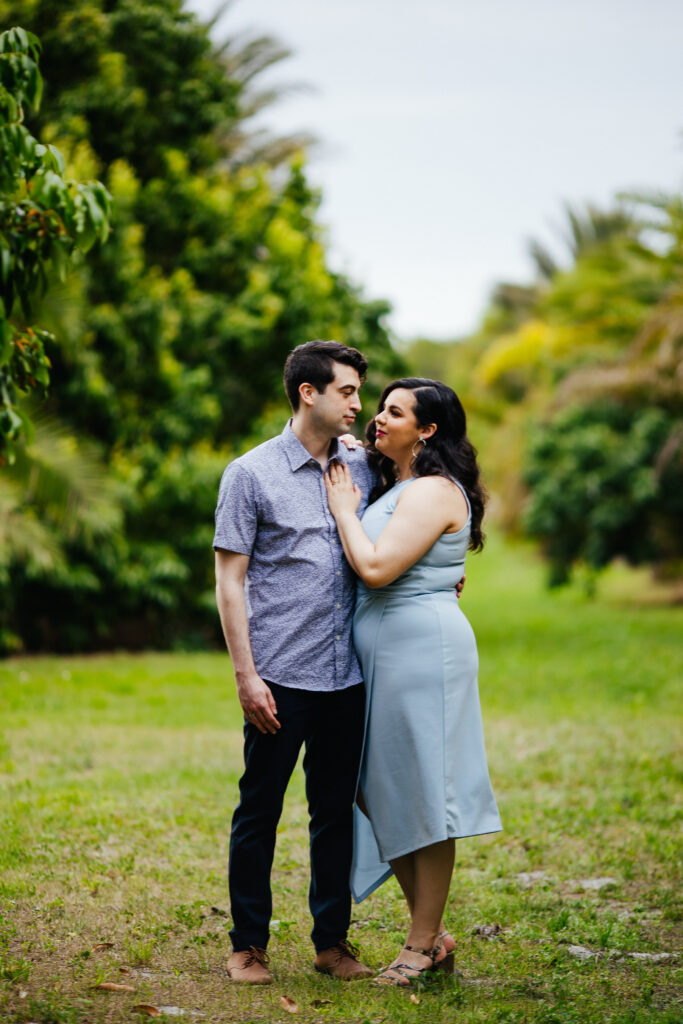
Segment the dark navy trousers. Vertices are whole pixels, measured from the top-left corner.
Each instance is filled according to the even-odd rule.
[[[244,773],[239,783],[240,800],[232,819],[229,859],[229,886],[233,927],[230,934],[234,951],[267,946],[272,906],[270,878],[278,823],[281,815],[285,792],[303,744],[309,823],[311,877],[308,902],[313,919],[312,939],[317,952],[346,939],[351,914],[350,877],[353,838],[352,811],[362,744],[364,716],[364,686],[360,684],[335,692],[313,692],[268,683],[276,702],[281,729],[274,735],[261,733],[253,724],[244,721]]]

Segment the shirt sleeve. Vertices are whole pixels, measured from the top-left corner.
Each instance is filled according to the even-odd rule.
[[[377,482],[377,478],[375,474],[368,463],[367,453],[364,448],[357,448],[346,453],[346,460],[351,470],[353,481],[360,487],[363,494],[364,503],[367,503],[371,491]]]
[[[224,472],[221,480],[215,516],[215,533],[213,541],[213,548],[223,549],[251,556],[258,527],[258,511],[252,476],[237,460],[229,465]]]

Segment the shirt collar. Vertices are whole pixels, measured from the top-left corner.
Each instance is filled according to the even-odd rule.
[[[305,465],[309,465],[311,461],[316,462],[294,433],[291,427],[292,421],[290,417],[281,434],[283,446],[293,473]],[[329,460],[335,459],[346,462],[343,453],[347,450],[339,443],[337,438],[332,438],[328,454]]]

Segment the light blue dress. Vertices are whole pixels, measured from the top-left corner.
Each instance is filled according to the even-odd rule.
[[[367,696],[364,744],[359,782],[370,820],[356,807],[354,811],[354,853],[351,886],[355,901],[362,900],[392,874],[388,861],[442,840],[500,831],[502,827],[488,775],[477,680],[478,658],[474,632],[459,606],[454,586],[463,576],[471,523],[471,511],[466,525],[457,533],[441,535],[423,557],[388,586],[370,590],[359,580],[354,625],[354,641],[364,675]],[[413,479],[400,482],[366,509],[362,519],[363,528],[374,544],[388,523],[403,489],[411,484]]]

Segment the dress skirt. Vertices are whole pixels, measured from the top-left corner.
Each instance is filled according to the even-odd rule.
[[[354,620],[354,639],[366,683],[366,729],[359,784],[371,821],[356,806],[352,890],[356,901],[364,898],[392,873],[387,861],[443,840],[499,831],[502,827],[488,775],[477,680],[478,658],[474,633],[461,610],[454,590],[407,594],[389,587],[382,591],[369,591],[360,596]]]

